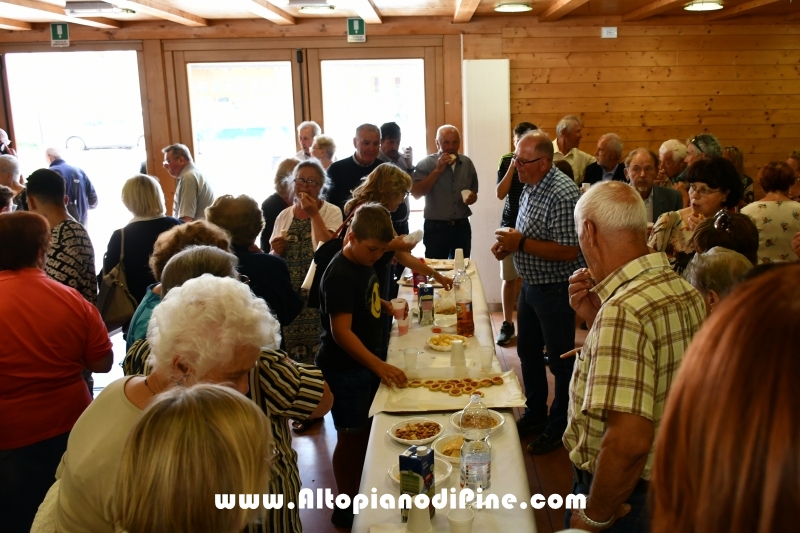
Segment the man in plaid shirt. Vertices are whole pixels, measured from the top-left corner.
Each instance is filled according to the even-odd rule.
[[[586,265],[580,253],[573,215],[580,193],[574,182],[553,165],[553,143],[545,133],[537,130],[524,135],[517,144],[513,159],[520,181],[525,185],[519,201],[519,209],[515,229],[504,228],[496,232],[497,241],[491,249],[499,261],[514,252],[514,264],[523,280],[518,306],[518,332],[517,349],[520,360],[526,395],[527,411],[517,424],[520,435],[542,434],[527,448],[534,454],[544,454],[563,446],[561,440],[567,424],[568,392],[573,360],[558,357],[574,348],[575,313],[568,303],[568,278],[575,270]],[[546,345],[550,369],[555,378],[555,397],[548,416],[548,386],[543,352]]]
[[[702,295],[672,270],[665,254],[650,252],[645,243],[647,217],[644,202],[633,188],[622,182],[607,182],[595,185],[580,199],[574,212],[581,249],[589,266],[570,277],[570,304],[591,328],[574,368],[570,389],[569,424],[563,438],[574,467],[573,493],[588,495],[586,509],[567,514],[566,526],[588,531],[599,531],[614,526],[613,531],[647,532],[649,521],[646,511],[646,498],[653,458],[654,441],[662,416],[667,395],[686,349],[706,316]]]

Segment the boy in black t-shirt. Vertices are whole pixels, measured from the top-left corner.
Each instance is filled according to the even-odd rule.
[[[403,387],[407,385],[407,379],[403,371],[380,359],[381,326],[380,319],[381,313],[392,314],[391,303],[380,298],[378,279],[372,265],[384,254],[388,244],[394,237],[389,211],[378,204],[363,204],[354,216],[342,250],[333,259],[325,271],[320,286],[321,316],[323,331],[320,348],[315,363],[321,369],[335,399],[331,411],[337,432],[337,442],[333,455],[333,468],[339,494],[345,494],[352,498],[358,491],[369,438],[370,420],[367,414],[381,380],[389,386],[395,384]],[[331,521],[339,527],[351,527],[353,518],[352,507],[344,510],[335,508]]]

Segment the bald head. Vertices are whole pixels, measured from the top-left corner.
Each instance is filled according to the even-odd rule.
[[[457,128],[451,125],[444,125],[437,128],[436,140],[436,144],[439,150],[443,153],[457,154],[460,147],[460,134]]]

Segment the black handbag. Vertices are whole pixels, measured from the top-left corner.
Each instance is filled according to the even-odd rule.
[[[355,208],[343,222],[332,238],[318,247],[314,254],[311,268],[315,269],[313,281],[309,289],[307,304],[308,308],[318,308],[320,305],[320,286],[322,277],[329,264],[337,253],[343,249],[345,235],[351,219],[355,213]]]

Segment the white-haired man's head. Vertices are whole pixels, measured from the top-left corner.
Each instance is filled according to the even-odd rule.
[[[46,149],[45,154],[49,162],[53,162],[57,159],[61,159],[62,155],[60,150],[54,147],[50,147]]]
[[[577,232],[580,238],[586,229],[585,224],[589,220],[596,228],[596,232],[608,235],[622,232],[639,233],[645,236],[647,224],[647,213],[645,205],[641,197],[636,190],[622,182],[610,181],[596,184],[583,194],[576,205],[574,214]]]
[[[582,138],[583,121],[577,116],[573,115],[569,115],[562,118],[558,123],[556,127],[556,134],[561,151],[565,155],[572,149],[578,147]]]
[[[443,153],[457,154],[460,147],[460,132],[455,126],[447,124],[439,127],[436,134],[436,144],[439,150]]]

